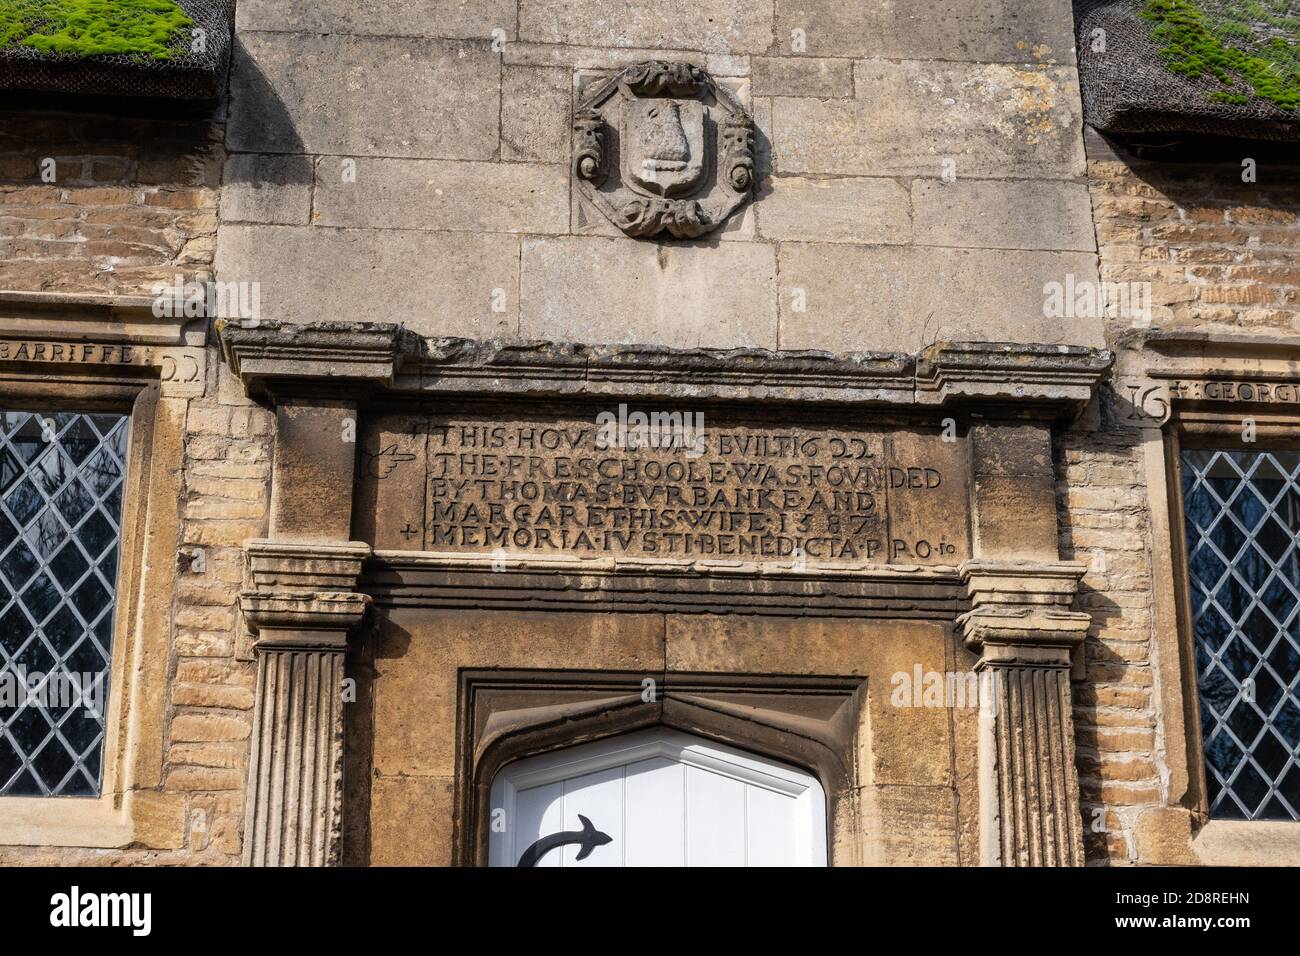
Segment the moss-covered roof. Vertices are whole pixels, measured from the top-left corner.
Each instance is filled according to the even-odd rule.
[[[1210,98],[1223,103],[1245,104],[1255,97],[1287,110],[1300,107],[1300,19],[1293,0],[1148,0],[1138,14],[1149,26],[1151,39],[1160,46],[1160,57],[1167,70],[1192,79],[1209,75],[1225,87],[1209,93]]]
[[[55,93],[212,100],[218,95],[230,45],[234,0],[0,0],[0,90],[46,91]]]
[[[195,21],[173,0],[5,0],[0,6],[0,49],[22,47],[48,54],[79,57],[123,55],[142,60],[167,60],[185,52],[189,45],[189,32]]]
[[[1082,97],[1086,122],[1104,132],[1137,134],[1175,132],[1291,142],[1300,141],[1300,0],[1073,0]]]

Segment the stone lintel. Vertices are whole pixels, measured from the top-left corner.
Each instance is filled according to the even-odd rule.
[[[1209,334],[1192,330],[1142,330],[1129,333],[1121,339],[1115,373],[1118,421],[1133,427],[1160,428],[1176,413],[1184,430],[1197,431],[1217,415],[1249,416],[1258,419],[1263,437],[1295,417],[1300,407],[1300,345],[1293,339],[1267,332]]]
[[[154,296],[81,294],[0,290],[0,337],[23,337],[46,340],[118,342],[168,347],[202,347],[206,340],[207,318],[181,315],[156,315]]]
[[[157,380],[164,398],[191,398],[204,394],[206,373],[206,319],[155,307],[154,297],[0,291],[0,378],[46,382],[55,376],[62,383],[135,383]]]
[[[916,355],[899,352],[842,353],[755,349],[681,349],[647,345],[591,345],[537,341],[513,343],[456,338],[422,339],[395,323],[227,322],[218,328],[225,356],[251,395],[303,390],[322,383],[338,396],[340,388],[426,394],[497,394],[515,397],[552,398],[605,396],[650,399],[833,403],[887,406],[949,406],[1008,402],[1045,409],[1049,415],[1079,412],[1109,373],[1113,354],[1088,347],[999,343],[937,343]]]

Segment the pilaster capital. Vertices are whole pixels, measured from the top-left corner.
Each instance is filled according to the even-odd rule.
[[[345,648],[347,632],[361,623],[371,596],[359,592],[243,591],[240,596],[242,610],[249,627],[259,635],[256,647],[263,649],[274,646],[298,648],[324,646]]]
[[[371,554],[371,546],[360,542],[307,542],[255,539],[246,544],[254,588],[240,592],[241,607],[250,628],[258,634],[258,647],[284,646],[289,648],[320,647],[345,648],[347,632],[361,623],[371,597],[355,590],[364,562]]]
[[[338,590],[351,590],[355,588],[364,562],[373,553],[370,545],[363,542],[307,542],[267,539],[254,539],[246,542],[245,547],[255,587],[259,589]]]
[[[1083,641],[1091,624],[1091,615],[1070,609],[1080,581],[1087,569],[1085,563],[1072,561],[1046,562],[992,561],[975,559],[965,562],[959,569],[973,607],[956,621],[967,647],[981,655],[980,667],[995,665],[1010,666],[1069,667],[1072,650]]]

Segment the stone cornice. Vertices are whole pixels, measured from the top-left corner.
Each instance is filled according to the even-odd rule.
[[[911,401],[914,361],[903,353],[869,352],[836,354],[816,351],[775,351],[760,349],[683,349],[643,345],[591,345],[545,342],[509,343],[452,338],[430,340],[419,363],[422,391],[441,392],[505,391],[539,396],[604,395],[764,401],[814,401],[895,403]]]
[[[219,321],[216,326],[225,359],[250,394],[321,392],[334,395],[350,390],[392,387],[402,357],[417,349],[413,338],[402,325],[390,323],[327,323],[297,324],[255,320]]]
[[[81,342],[125,342],[141,345],[202,347],[205,343],[207,319],[194,317],[155,315],[155,298],[149,296],[101,295],[33,292],[0,290],[0,337]]]
[[[614,397],[700,401],[793,402],[894,406],[1006,403],[1045,407],[1052,413],[1078,412],[1109,373],[1114,358],[1108,351],[1075,346],[1020,345],[1005,343],[938,343],[915,355],[885,352],[833,353],[814,351],[728,350],[538,342],[507,343],[456,338],[421,339],[397,324],[345,323],[291,324],[244,321],[218,325],[225,357],[251,394],[346,385],[414,395],[494,395],[536,398]]]
[[[1059,407],[1077,413],[1087,404],[1098,385],[1109,376],[1115,357],[1108,351],[1079,346],[989,343],[938,343],[922,351],[918,356],[916,374],[917,402],[944,405],[987,401],[1041,403]]]
[[[1257,332],[1231,331],[1210,331],[1174,328],[1170,329],[1135,329],[1126,331],[1116,342],[1120,349],[1141,349],[1172,357],[1200,358],[1225,356],[1248,357],[1271,360],[1294,361],[1300,360],[1300,334],[1280,334],[1272,330]]]

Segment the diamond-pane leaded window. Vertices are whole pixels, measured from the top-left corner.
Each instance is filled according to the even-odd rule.
[[[1300,453],[1191,450],[1182,452],[1182,479],[1196,663],[1210,812],[1213,818],[1300,820],[1300,551]]]
[[[125,415],[0,411],[0,796],[94,796],[100,792],[127,443],[127,419]]]

